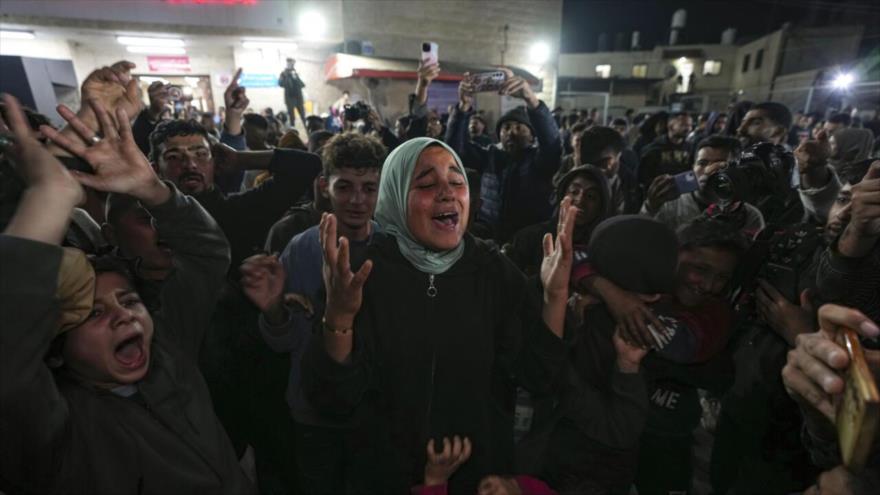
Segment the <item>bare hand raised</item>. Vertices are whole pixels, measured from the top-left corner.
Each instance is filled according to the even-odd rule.
[[[170,195],[170,191],[161,181],[134,141],[128,116],[123,108],[116,108],[117,124],[113,122],[103,105],[96,100],[88,100],[93,113],[97,116],[103,138],[100,138],[87,126],[66,106],[60,105],[58,110],[83,141],[77,142],[47,126],[42,126],[40,130],[56,144],[88,162],[94,168],[94,174],[74,172],[74,176],[84,185],[100,191],[127,194],[138,198],[148,206],[153,206],[163,203]],[[83,142],[92,144],[87,147]]]
[[[356,273],[352,271],[350,264],[349,241],[344,237],[337,239],[336,217],[332,214],[324,213],[319,226],[321,243],[323,252],[323,274],[325,289],[327,295],[325,317],[326,324],[332,329],[341,330],[348,330],[352,329],[355,317],[361,308],[363,287],[372,269],[372,261],[367,260]]]

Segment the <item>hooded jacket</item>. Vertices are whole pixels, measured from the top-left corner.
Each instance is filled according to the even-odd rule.
[[[836,131],[833,135],[836,145],[836,154],[829,159],[829,163],[833,166],[836,171],[840,172],[844,166],[850,163],[858,162],[869,158],[874,146],[874,137],[872,131],[868,129],[848,128],[844,128]]]
[[[550,220],[523,228],[514,235],[510,245],[505,248],[505,254],[527,275],[532,275],[539,272],[543,258],[543,238],[545,234],[550,233],[556,235],[558,223],[558,206],[561,202],[571,181],[576,177],[582,175],[599,185],[600,197],[600,213],[591,224],[576,228],[574,244],[576,265],[580,260],[577,258],[582,257],[594,227],[612,215],[610,192],[606,178],[600,169],[590,166],[578,166],[561,177],[556,189],[555,198],[557,210]]]
[[[229,264],[229,245],[214,221],[192,198],[174,190],[169,202],[149,209],[157,223],[158,232],[174,251],[175,272],[163,283],[160,312],[152,315],[155,329],[148,372],[138,384],[136,394],[126,397],[82,383],[63,370],[53,374],[43,361],[56,332],[59,304],[55,296],[61,247],[0,235],[0,259],[16,261],[3,265],[0,289],[0,319],[5,322],[0,337],[0,474],[10,493],[156,494],[175,493],[250,493],[254,491],[239,465],[226,433],[215,415],[208,389],[196,366],[196,353]]]
[[[394,237],[376,233],[367,255],[375,263],[363,290],[363,303],[353,326],[353,349],[350,362],[342,365],[328,356],[321,338],[310,339],[301,367],[305,395],[322,414],[341,418],[357,416],[360,424],[353,435],[356,493],[403,493],[423,480],[427,440],[459,435],[471,438],[473,454],[450,479],[450,493],[475,493],[478,481],[487,474],[511,472],[513,461],[513,417],[516,385],[523,386],[536,395],[547,392],[564,364],[565,346],[542,322],[536,293],[516,267],[489,244],[465,234],[463,255],[447,272],[432,276],[415,269],[402,255]],[[430,285],[436,289],[435,298],[428,295]]]
[[[553,206],[546,200],[552,193],[552,177],[560,166],[563,148],[559,130],[547,106],[542,101],[537,108],[524,110],[538,144],[526,150],[520,160],[516,160],[499,146],[483,148],[469,140],[467,129],[469,120],[473,112],[462,112],[456,107],[450,116],[445,140],[461,158],[465,167],[477,170],[481,175],[481,196],[482,204],[478,219],[492,227],[495,233],[495,240],[505,242],[522,227],[547,220],[552,214]],[[522,121],[522,109],[515,114],[509,113],[504,116],[509,120]]]

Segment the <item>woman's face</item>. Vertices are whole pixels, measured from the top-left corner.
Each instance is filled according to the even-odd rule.
[[[469,212],[469,192],[463,173],[458,167],[452,154],[441,146],[430,146],[422,152],[415,167],[408,194],[407,206],[408,210],[407,225],[415,240],[429,249],[437,251],[445,251],[457,247],[466,231]]]

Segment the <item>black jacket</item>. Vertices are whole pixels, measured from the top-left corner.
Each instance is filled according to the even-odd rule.
[[[195,196],[205,209],[214,217],[229,240],[232,252],[232,267],[236,269],[245,258],[263,250],[269,229],[290,207],[294,205],[311,186],[314,179],[321,170],[321,160],[317,155],[297,150],[276,148],[269,169],[273,177],[256,188],[240,193],[225,195],[215,187]]]
[[[674,175],[691,169],[691,162],[687,145],[684,141],[678,145],[671,143],[667,135],[662,135],[656,139],[642,150],[638,173],[640,182],[645,188],[649,187],[652,181],[657,177],[665,174]]]
[[[43,361],[56,333],[60,305],[55,297],[61,253],[60,247],[0,235],[0,259],[4,260],[0,288],[0,318],[4,323],[0,338],[0,477],[9,493],[157,494],[172,493],[253,493],[253,489],[242,471],[225,432],[215,415],[207,387],[196,366],[197,349],[229,265],[229,246],[216,224],[193,199],[176,191],[168,203],[149,209],[165,242],[173,249],[175,271],[162,285],[160,312],[152,314],[155,327],[149,371],[137,385],[139,394],[127,398],[81,383],[62,370],[53,374]]]
[[[469,140],[467,128],[472,112],[462,112],[455,108],[450,117],[445,141],[458,153],[466,167],[476,169],[481,175],[481,194],[482,206],[478,217],[495,229],[495,240],[505,242],[518,230],[526,226],[546,220],[551,216],[554,205],[549,200],[553,189],[552,178],[560,166],[563,147],[558,128],[547,106],[542,101],[538,108],[526,110],[538,144],[527,150],[523,159],[517,162],[513,160],[512,156],[498,146],[481,147]]]
[[[429,275],[416,270],[401,254],[393,237],[376,235],[367,255],[375,264],[364,289],[363,304],[354,324],[354,347],[351,364],[338,364],[327,355],[321,338],[311,339],[302,363],[304,393],[321,413],[338,417],[358,416],[360,424],[355,435],[355,462],[365,474],[357,479],[356,493],[403,493],[423,480],[427,440],[458,435],[470,437],[474,449],[470,459],[451,478],[451,493],[475,493],[478,480],[491,473],[511,473],[513,461],[513,414],[516,385],[522,385],[537,395],[548,391],[564,364],[565,344],[542,323],[536,291],[514,265],[486,243],[466,234],[464,256],[447,272],[434,277],[436,297],[428,297]]]

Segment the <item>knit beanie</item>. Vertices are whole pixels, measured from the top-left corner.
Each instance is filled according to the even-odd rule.
[[[497,123],[496,128],[496,138],[500,139],[500,131],[504,123],[510,121],[517,122],[526,125],[531,131],[534,136],[534,129],[532,125],[527,111],[525,106],[519,106],[509,111],[502,116]]]
[[[623,215],[610,218],[601,223],[594,229],[587,249],[589,262],[597,273],[625,290],[645,294],[669,293],[673,290],[678,259],[678,243],[675,233],[666,225],[653,219],[639,215]]]

